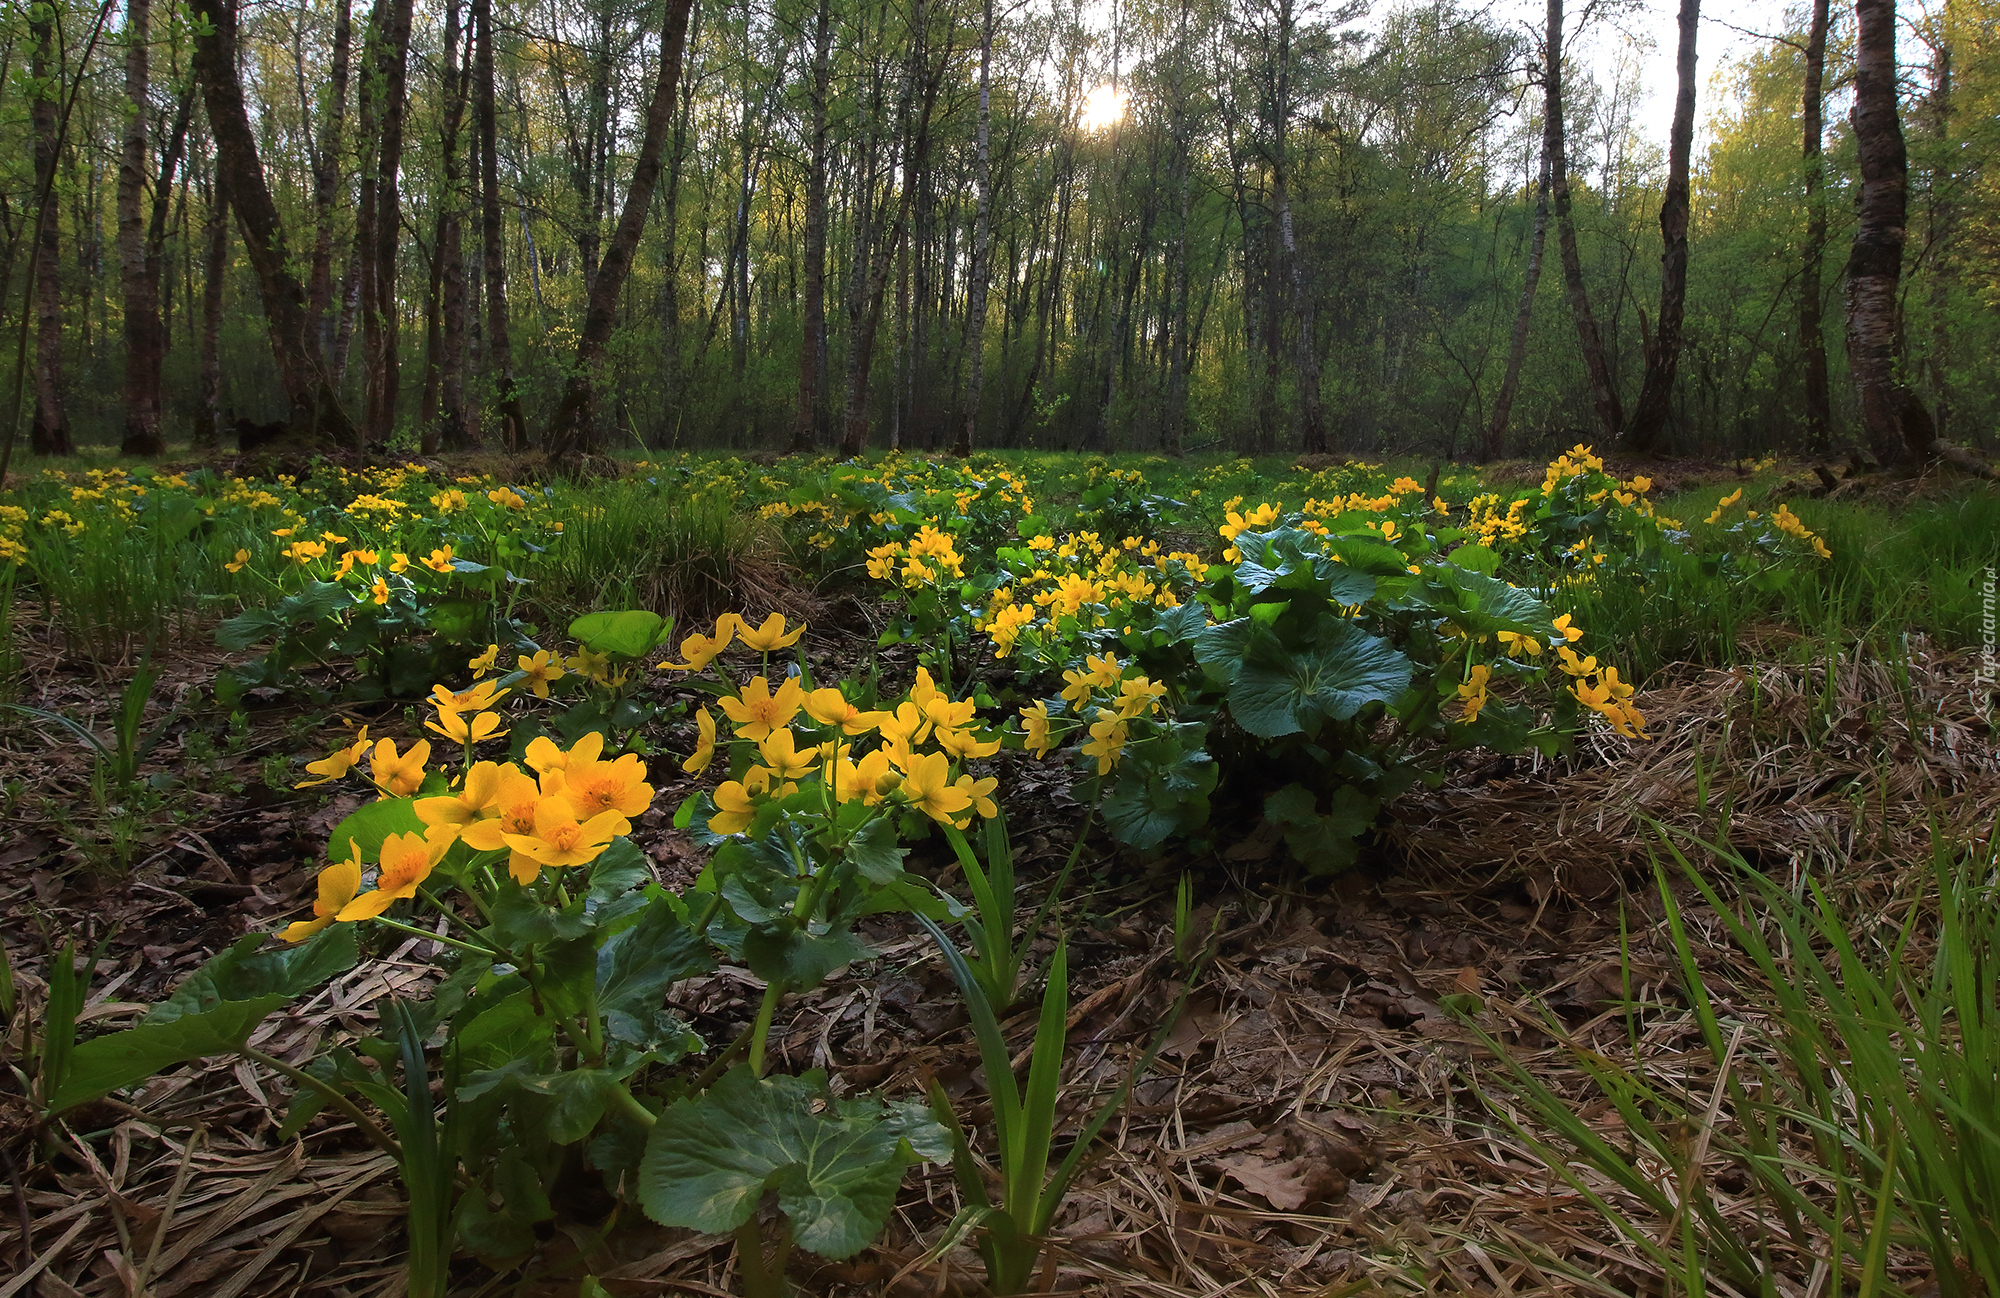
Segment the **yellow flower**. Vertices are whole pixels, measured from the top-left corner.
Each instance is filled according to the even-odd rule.
[[[501,728],[502,719],[496,712],[484,711],[474,714],[469,721],[458,712],[440,709],[436,720],[426,720],[425,727],[453,741],[468,747],[488,739],[503,736],[508,732]]]
[[[240,572],[248,565],[251,557],[250,552],[246,549],[238,549],[233,560],[224,564],[225,569],[232,574]]]
[[[848,761],[846,745],[834,762],[836,799],[843,803],[859,800],[866,805],[875,805],[883,795],[883,782],[892,775],[889,752],[879,749],[870,753],[857,762]]]
[[[399,755],[394,740],[384,737],[376,745],[371,756],[370,770],[371,780],[385,796],[403,797],[413,794],[421,787],[431,747],[428,740],[418,740],[405,752]]]
[[[983,819],[992,819],[998,815],[998,807],[991,795],[997,787],[997,778],[976,779],[970,775],[960,775],[953,787],[969,797],[971,810]],[[958,828],[963,829],[969,826],[971,817],[955,822]]]
[[[295,787],[301,789],[322,785],[345,777],[360,760],[367,748],[367,727],[360,728],[353,743],[334,752],[326,758],[306,764],[306,771],[321,778],[302,782]]]
[[[468,669],[474,673],[476,680],[482,678],[495,669],[499,653],[499,644],[489,644],[488,650],[468,662]]]
[[[728,615],[718,621],[714,635],[692,634],[682,640],[680,648],[683,662],[665,662],[658,665],[659,670],[701,671],[733,641],[736,623]]]
[[[810,748],[802,752],[797,749],[794,734],[788,729],[778,729],[757,742],[760,758],[776,779],[793,780],[808,774],[818,762],[819,754],[817,748]]]
[[[493,815],[474,821],[462,830],[461,837],[470,847],[483,852],[507,849],[506,835],[532,835],[534,831],[534,814],[543,796],[534,780],[510,765],[501,768],[500,783],[491,807]],[[526,883],[533,881],[541,867],[531,858],[515,851],[510,859],[510,871],[517,880]]]
[[[598,761],[580,764],[572,760],[564,772],[562,793],[570,802],[579,817],[591,818],[605,812],[615,811],[627,816],[638,816],[651,805],[655,790],[646,780],[646,769],[639,755],[628,753],[610,762]]]
[[[564,668],[551,651],[541,649],[533,657],[517,656],[517,667],[524,675],[524,681],[539,698],[547,699],[550,695],[550,684],[565,677]]]
[[[802,636],[806,626],[802,624],[787,636],[785,629],[787,620],[781,613],[771,613],[760,627],[754,631],[738,617],[734,625],[737,635],[748,648],[767,653],[790,646]]]
[[[458,832],[456,826],[436,826],[423,833],[391,834],[385,840],[381,849],[375,890],[357,896],[338,912],[337,918],[344,922],[381,916],[395,900],[410,898],[456,840]]]
[[[564,661],[564,666],[571,672],[589,679],[601,685],[612,684],[609,654],[596,652],[580,644],[576,654]]]
[[[982,741],[969,729],[938,727],[934,735],[938,746],[956,760],[964,760],[987,757],[999,751],[1000,743],[998,739]]]
[[[326,546],[310,540],[299,540],[281,552],[282,556],[291,558],[300,565],[304,565],[323,556],[328,552]]]
[[[392,554],[392,561],[390,565],[390,572],[394,574],[401,574],[407,571],[410,566],[409,555],[399,552]]]
[[[362,867],[358,845],[350,840],[351,858],[345,861],[329,865],[318,874],[317,897],[313,907],[314,919],[307,921],[296,921],[281,932],[283,940],[296,943],[305,940],[335,922],[341,911],[355,899],[361,881]]]
[[[378,576],[371,588],[371,596],[374,603],[378,606],[385,606],[389,601],[391,592],[384,579]]]
[[[1584,633],[1581,628],[1572,626],[1572,614],[1565,614],[1553,620],[1553,628],[1562,635],[1567,643],[1575,643]]]
[[[1464,713],[1461,719],[1464,724],[1472,725],[1487,700],[1487,684],[1490,677],[1490,668],[1484,664],[1476,664],[1471,667],[1468,679],[1456,687],[1457,695],[1464,703]]]
[[[713,713],[706,707],[702,707],[698,714],[699,739],[696,750],[682,765],[682,769],[689,774],[698,774],[705,770],[714,757],[717,734],[717,726]]]
[[[345,544],[349,538],[329,531],[323,531],[321,536],[324,541],[330,544]]]
[[[770,691],[767,678],[761,675],[752,679],[740,692],[740,697],[723,697],[717,701],[740,737],[754,741],[766,738],[773,730],[788,726],[803,704],[805,693],[797,678],[787,677],[774,696]]]
[[[496,504],[509,509],[523,509],[526,503],[523,497],[507,487],[503,486],[486,493],[489,500]]]
[[[539,736],[530,742],[525,751],[525,758],[529,766],[538,773],[567,772],[599,761],[605,739],[601,732],[591,731],[586,733],[566,752],[545,736]]]
[[[440,711],[460,712],[485,710],[494,706],[512,691],[492,681],[480,681],[472,689],[461,692],[454,692],[441,684],[434,685],[430,698],[432,705]]]
[[[416,816],[427,826],[446,825],[466,826],[486,816],[501,795],[507,772],[520,773],[490,761],[474,763],[458,794],[419,799],[414,805]]]
[[[857,736],[867,734],[878,726],[884,713],[862,710],[849,701],[838,688],[826,687],[811,691],[804,699],[803,708],[814,721],[827,726],[838,726],[846,736]]]
[[[1153,682],[1146,676],[1142,675],[1121,682],[1117,711],[1120,716],[1128,718],[1142,714],[1150,714],[1158,711],[1159,701],[1166,692],[1166,684]]]
[[[450,573],[454,571],[453,547],[448,544],[440,548],[434,550],[426,558],[421,561],[424,566],[438,573]]]
[[[911,762],[900,788],[914,808],[942,823],[951,823],[973,803],[970,791],[958,787],[951,782],[950,761],[944,753],[933,753]]]
[[[728,781],[717,787],[712,797],[719,811],[707,821],[711,832],[719,835],[736,834],[748,827],[754,819],[757,805],[767,794],[769,787],[769,773],[761,768],[752,768],[741,781]]]
[[[1051,721],[1045,701],[1038,701],[1031,705],[1022,707],[1020,713],[1024,723],[1025,747],[1038,759],[1045,757],[1054,742],[1051,736]]]
[[[514,873],[518,879],[523,871],[532,871],[523,883],[533,883],[541,868],[585,865],[596,859],[615,837],[630,831],[630,822],[616,811],[605,811],[579,823],[573,812],[573,805],[564,797],[546,797],[536,804],[533,835],[505,834],[504,841],[527,861]]]
[[[1101,719],[1089,725],[1090,741],[1081,748],[1084,755],[1095,757],[1098,762],[1097,773],[1101,776],[1107,773],[1118,763],[1127,740],[1128,720],[1114,716]]]
[[[1498,641],[1505,649],[1508,655],[1513,657],[1528,656],[1539,656],[1544,648],[1539,637],[1500,630],[1497,634]]]

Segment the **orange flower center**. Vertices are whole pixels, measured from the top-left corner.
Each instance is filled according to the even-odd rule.
[[[547,837],[551,845],[564,852],[572,851],[581,839],[581,828],[575,825],[562,825],[551,830]]]

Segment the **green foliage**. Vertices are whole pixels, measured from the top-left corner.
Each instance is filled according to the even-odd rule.
[[[774,1191],[795,1243],[829,1259],[844,1259],[867,1245],[882,1230],[906,1166],[921,1160],[943,1162],[951,1155],[944,1131],[919,1104],[887,1105],[872,1098],[835,1100],[818,1070],[798,1076],[757,1077],[751,1068],[739,1066],[726,1072],[705,1094],[668,1105],[652,1129],[639,1168],[639,1198],[647,1213],[662,1224],[709,1232],[733,1232],[752,1218],[765,1191]]]
[[[1795,889],[1752,868],[1729,846],[1687,839],[1689,845],[1725,864],[1741,897],[1728,900],[1678,842],[1665,841],[1675,867],[1658,869],[1660,893],[1686,999],[1713,1078],[1655,1073],[1576,1043],[1552,1016],[1544,1022],[1619,1116],[1623,1138],[1610,1139],[1482,1029],[1480,1034],[1507,1074],[1504,1089],[1484,1081],[1484,1093],[1504,1095],[1534,1114],[1535,1128],[1496,1103],[1495,1113],[1643,1255],[1691,1287],[1712,1275],[1743,1291],[1768,1290],[1772,1273],[1771,1244],[1746,1237],[1711,1188],[1726,1175],[1741,1179],[1766,1204],[1795,1260],[1829,1259],[1864,1292],[1894,1285],[1884,1266],[1888,1247],[1913,1250],[1926,1259],[1940,1294],[1968,1298],[2000,1284],[2000,1005],[1990,964],[2000,947],[2000,904],[1992,890],[1993,849],[1975,848],[1960,859],[1940,842],[1929,873],[1935,892],[1912,900],[1901,915],[1845,915],[1815,881]],[[1702,949],[1675,894],[1680,883],[1697,893],[1760,976],[1754,1003],[1728,1008],[1711,997],[1699,972]]]

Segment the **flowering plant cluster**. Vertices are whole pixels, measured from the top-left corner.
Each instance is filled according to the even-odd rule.
[[[309,785],[359,777],[377,796],[336,828],[312,913],[283,932],[290,943],[344,942],[337,931],[366,925],[435,945],[445,978],[424,1012],[449,1034],[445,1080],[461,1188],[444,1230],[460,1245],[498,1264],[532,1250],[556,1177],[582,1169],[665,1225],[735,1232],[763,1265],[757,1213],[766,1179],[792,1167],[780,1193],[781,1251],[793,1242],[835,1259],[861,1249],[881,1228],[904,1168],[920,1159],[947,1161],[950,1145],[922,1105],[831,1095],[824,1075],[772,1076],[768,1041],[779,1000],[872,953],[853,928],[862,916],[912,908],[946,921],[956,909],[903,867],[902,829],[995,816],[995,780],[964,769],[1000,746],[977,725],[971,701],[948,698],[921,672],[907,696],[860,707],[854,687],[776,671],[775,662],[804,632],[775,614],[759,623],[726,614],[711,632],[688,635],[661,668],[711,695],[724,720],[702,707],[690,773],[726,760],[731,778],[681,808],[714,852],[698,883],[679,895],[660,889],[627,836],[656,795],[640,753],[617,753],[599,729],[564,745],[543,734],[518,742],[549,681],[532,659],[504,674],[488,654],[467,688],[433,687],[424,737],[407,745],[361,733],[309,767]],[[666,1003],[672,986],[721,962],[740,963],[766,987],[756,1020],[737,1043],[709,1050]],[[365,1061],[390,1053],[364,1042],[315,1063],[290,1128],[335,1096],[375,1093],[387,1079]],[[599,641],[653,648],[668,632],[613,613],[594,629]],[[717,1177],[741,1189],[718,1197]]]

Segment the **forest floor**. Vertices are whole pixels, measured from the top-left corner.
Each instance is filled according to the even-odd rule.
[[[1567,761],[1470,757],[1391,807],[1395,822],[1368,867],[1328,881],[1279,873],[1271,843],[1253,837],[1204,858],[1139,862],[1090,854],[1062,909],[1072,948],[1072,1110],[1129,1066],[1172,1001],[1172,880],[1190,871],[1218,954],[1057,1221],[1044,1290],[1110,1295],[1661,1292],[1652,1263],[1501,1120],[1509,1112],[1536,1132],[1479,1034],[1489,1034],[1615,1143],[1618,1119],[1565,1044],[1602,1050],[1705,1089],[1714,1070],[1684,1007],[1653,868],[1667,828],[1728,837],[1755,867],[1787,880],[1809,865],[1864,914],[1924,883],[1933,833],[1967,841],[2000,815],[2000,763],[1975,701],[1973,659],[1912,642],[1907,688],[1874,659],[1670,671],[1647,687],[1652,743],[1597,736]],[[296,1140],[277,1139],[290,1084],[248,1062],[224,1061],[161,1075],[129,1098],[92,1105],[56,1130],[59,1152],[26,1176],[10,1156],[11,1202],[0,1210],[0,1297],[397,1295],[401,1291],[401,1197],[395,1166],[343,1123],[322,1115]],[[324,839],[353,801],[291,791],[290,759],[320,752],[324,713],[266,709],[233,733],[199,711],[220,655],[188,646],[166,667],[147,720],[173,718],[146,769],[185,773],[162,813],[127,836],[114,861],[84,813],[91,765],[77,746],[12,722],[0,734],[0,779],[12,832],[0,850],[0,933],[13,953],[40,952],[65,932],[104,942],[87,1024],[119,1025],[240,934],[272,928],[309,901]],[[888,922],[869,932],[881,955],[784,1004],[781,1067],[825,1066],[843,1086],[911,1095],[936,1076],[975,1122],[982,1085],[958,996],[929,943]],[[572,1294],[586,1269],[613,1295],[734,1293],[730,1241],[628,1221],[602,1243],[585,1190],[556,1186],[563,1221],[520,1271],[496,1278],[467,1263],[465,1293]],[[794,1261],[794,1280],[816,1295],[980,1293],[980,1265],[965,1243],[926,1258],[959,1205],[948,1169],[914,1168],[879,1244],[844,1265]],[[374,1001],[430,976],[413,939],[391,959],[368,962],[259,1030],[259,1049],[296,1062],[372,1021]],[[1009,806],[1026,890],[1046,888],[1082,815],[1059,774],[1022,767]],[[119,686],[67,661],[23,619],[23,702],[106,728]],[[659,796],[633,832],[669,888],[691,882],[701,855],[669,818],[693,782],[655,770]],[[681,987],[678,1007],[709,1040],[725,1039],[754,1012],[761,985],[733,968]],[[1700,973],[1716,1002],[1754,1007],[1756,971],[1723,941],[1705,941]],[[0,1094],[0,1146],[19,1155],[27,1110],[21,1097]],[[1748,1201],[1725,1206],[1750,1238],[1770,1233]],[[32,1000],[46,966],[18,958],[15,977]],[[1484,1005],[1468,1022],[1442,1003],[1466,996]],[[1020,1046],[1034,1033],[1032,1012],[1007,1025]]]

